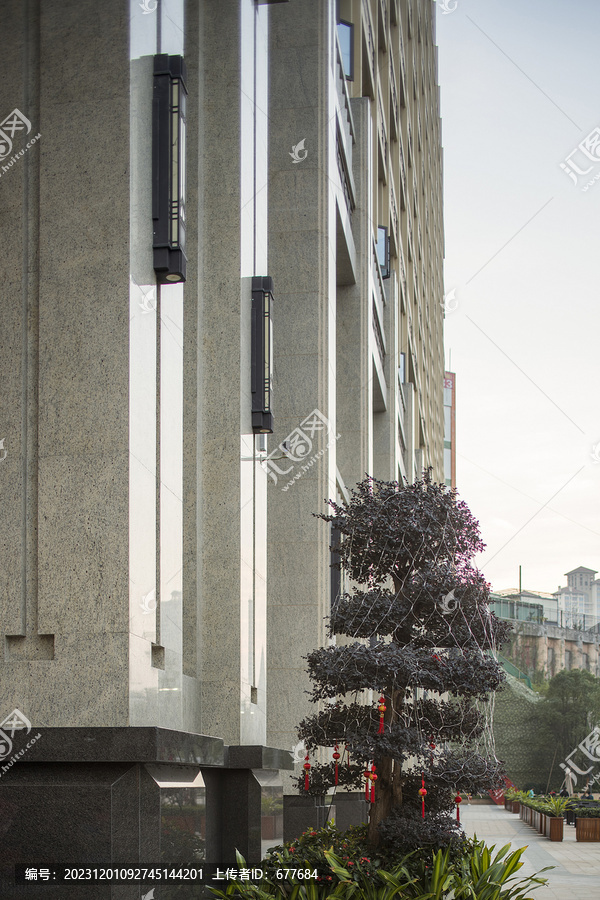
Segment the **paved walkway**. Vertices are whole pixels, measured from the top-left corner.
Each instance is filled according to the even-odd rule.
[[[513,849],[528,846],[522,858],[524,864],[519,874],[533,874],[545,866],[556,866],[553,870],[543,874],[548,880],[548,885],[536,888],[531,894],[532,900],[600,900],[600,843],[576,842],[575,827],[564,825],[564,842],[553,842],[537,833],[531,826],[525,824],[518,816],[505,810],[503,806],[462,803],[460,813],[465,832],[471,836],[475,834],[489,845],[495,844],[498,849],[510,841]]]

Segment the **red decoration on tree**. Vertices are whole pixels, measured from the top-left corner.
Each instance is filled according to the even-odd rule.
[[[424,773],[422,773],[422,785],[420,789],[419,788],[419,793],[422,799],[422,818],[426,817],[425,816],[425,796],[427,795],[427,791],[424,784]]]
[[[335,763],[335,785],[338,785],[338,761],[340,758],[340,754],[338,751],[338,744],[336,743],[333,754],[333,758]]]
[[[370,780],[371,774],[368,768],[364,773],[366,779],[365,788],[365,799],[368,803],[370,800]]]
[[[460,822],[459,805],[462,801],[462,797],[458,791],[457,793],[454,799],[455,799],[456,807],[456,814],[457,822]]]
[[[307,791],[309,790],[309,772],[311,768],[309,761],[309,756],[308,751],[305,757],[305,762],[303,766],[305,771],[304,790]]]
[[[375,782],[378,776],[375,774],[376,768],[374,763],[372,763],[370,777],[371,783],[370,802],[375,804]]]
[[[385,698],[382,694],[379,699],[379,703],[378,708],[380,715],[378,734],[384,733],[384,715],[387,708],[385,704]]]
[[[345,747],[345,751],[347,755],[347,765],[349,769],[350,767],[350,753],[348,744],[346,744]]]

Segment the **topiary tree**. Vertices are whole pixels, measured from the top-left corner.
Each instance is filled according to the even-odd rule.
[[[329,625],[330,637],[341,636],[343,643],[312,651],[306,658],[313,687],[311,698],[322,709],[301,721],[298,732],[310,755],[319,747],[335,748],[340,758],[323,764],[314,763],[298,780],[299,791],[321,795],[334,785],[364,789],[370,801],[369,842],[373,848],[383,840],[409,849],[426,844],[445,847],[457,832],[454,810],[456,791],[478,792],[499,785],[503,769],[494,754],[486,706],[505,676],[490,651],[505,639],[510,625],[499,621],[488,609],[489,585],[470,560],[482,547],[477,523],[464,502],[457,501],[456,492],[432,481],[430,469],[419,482],[407,485],[367,478],[355,488],[347,505],[328,502],[334,513],[320,516],[338,531],[339,567],[347,572],[355,587],[333,600]]]

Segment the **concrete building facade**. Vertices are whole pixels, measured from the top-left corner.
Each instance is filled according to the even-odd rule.
[[[252,0],[44,1],[8,1],[3,8],[6,48],[0,85],[0,193],[4,288],[0,304],[4,388],[0,402],[0,490],[7,515],[1,542],[3,655],[0,678],[2,760],[37,731],[41,736],[0,780],[0,809],[6,826],[1,865],[37,858],[74,863],[163,860],[235,862],[234,847],[253,862],[282,834],[281,813],[297,723],[308,710],[303,655],[326,640],[324,619],[340,583],[332,576],[329,528],[311,514],[326,511],[325,498],[343,498],[365,476],[413,481],[427,465],[443,481],[443,259],[441,146],[433,2],[423,0],[301,0],[272,4]],[[258,377],[273,387],[273,425],[256,426],[253,388]],[[255,291],[273,306],[272,323],[257,331],[254,306]],[[168,212],[159,200],[164,151],[169,154]],[[158,82],[170,78],[169,116],[161,113]],[[170,230],[166,244],[156,240],[163,214]],[[3,896],[10,897],[12,872],[4,869]],[[119,888],[118,897],[139,896],[139,889]],[[88,896],[113,896],[105,886]]]

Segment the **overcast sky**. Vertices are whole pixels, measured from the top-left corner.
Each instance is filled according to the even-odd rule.
[[[563,573],[580,565],[600,570],[600,105],[599,80],[600,0],[437,0],[437,14],[444,155],[446,255],[445,267],[446,313],[445,335],[446,361],[457,374],[457,488],[479,520],[487,550],[475,560],[495,589],[517,586],[519,564],[523,570],[523,588],[553,591],[567,583]]]

